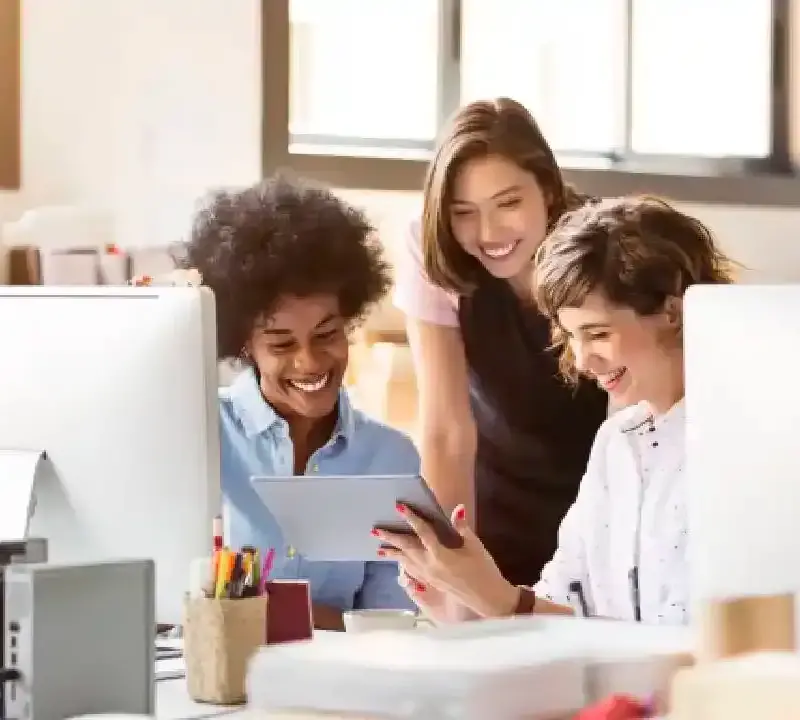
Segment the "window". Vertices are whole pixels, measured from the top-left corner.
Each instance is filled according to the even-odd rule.
[[[720,0],[634,0],[632,18],[631,150],[642,153],[714,157],[766,157],[770,151],[770,135],[772,8],[767,1],[732,2]]]
[[[463,0],[462,47],[461,60],[462,102],[504,95],[520,101],[533,113],[554,150],[610,154],[623,146],[625,129],[625,0],[560,0],[553,2],[536,2],[529,0]]]
[[[263,0],[265,93],[264,170],[287,166],[335,186],[395,190],[418,190],[442,121],[466,101],[503,95],[517,99],[530,109],[566,167],[630,170],[641,173],[706,177],[754,169],[791,175],[791,117],[789,61],[792,55],[792,28],[800,28],[800,9],[790,14],[790,0],[749,0],[735,4],[726,0],[491,0]],[[674,196],[675,183],[661,192]]]
[[[20,0],[0,0],[0,189],[18,189],[20,182],[20,145],[21,141],[20,124],[20,55],[21,40]]]
[[[426,151],[431,147],[439,124],[437,101],[437,75],[439,22],[437,1],[432,0],[291,0],[290,131],[293,152],[303,152],[309,145],[328,146],[326,152],[391,154],[391,148]]]

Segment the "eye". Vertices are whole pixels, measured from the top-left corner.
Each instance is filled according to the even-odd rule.
[[[451,212],[452,216],[457,217],[466,217],[472,214],[472,210],[467,208],[454,208]]]
[[[294,347],[295,343],[293,340],[289,340],[281,342],[269,344],[268,348],[271,352],[276,353],[288,352]]]
[[[601,340],[606,339],[610,336],[608,331],[598,331],[592,333],[587,336],[589,340]]]
[[[339,328],[333,328],[316,334],[316,339],[321,340],[326,340],[334,338],[339,332]]]
[[[511,198],[503,200],[499,203],[499,207],[506,209],[512,209],[520,205],[522,199],[518,198]]]

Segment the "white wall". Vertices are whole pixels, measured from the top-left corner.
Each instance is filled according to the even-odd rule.
[[[0,222],[16,218],[23,209],[42,204],[76,203],[114,211],[119,242],[132,245],[161,244],[175,239],[184,231],[196,197],[211,185],[250,183],[258,177],[260,164],[260,49],[258,0],[23,0],[23,190],[18,193],[0,193]],[[746,279],[800,281],[800,210],[700,206],[691,208],[717,232],[725,249],[749,267]],[[349,191],[346,196],[372,210],[390,247],[420,203],[417,195]]]
[[[20,193],[0,193],[0,221],[14,219],[23,209],[42,204],[79,204],[115,211],[120,242],[136,244],[160,244],[174,239],[183,229],[196,196],[210,185],[245,183],[257,179],[260,166],[260,0],[56,0],[23,0],[23,185]]]

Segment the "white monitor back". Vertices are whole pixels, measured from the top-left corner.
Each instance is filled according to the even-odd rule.
[[[183,593],[187,588],[191,560],[211,550],[211,520],[219,510],[219,448],[214,303],[210,291],[198,288],[0,288],[0,447],[42,450],[48,454],[53,470],[38,481],[36,507],[28,534],[48,537],[50,558],[55,561],[80,562],[111,558],[152,558],[156,561],[157,621],[180,623]]]
[[[800,588],[800,392],[797,387],[795,365],[800,357],[800,286],[729,285],[692,287],[685,298],[685,361],[687,430],[687,457],[693,594],[696,601],[795,592]]]

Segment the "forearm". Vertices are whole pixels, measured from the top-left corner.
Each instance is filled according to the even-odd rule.
[[[318,603],[312,604],[313,621],[314,629],[339,631],[344,630],[342,611],[340,609]]]
[[[423,431],[420,440],[420,449],[423,476],[445,512],[449,514],[457,504],[465,505],[470,523],[474,525],[475,509],[475,495],[474,482],[476,442],[474,434],[468,431],[456,433],[443,433],[432,431]]]

